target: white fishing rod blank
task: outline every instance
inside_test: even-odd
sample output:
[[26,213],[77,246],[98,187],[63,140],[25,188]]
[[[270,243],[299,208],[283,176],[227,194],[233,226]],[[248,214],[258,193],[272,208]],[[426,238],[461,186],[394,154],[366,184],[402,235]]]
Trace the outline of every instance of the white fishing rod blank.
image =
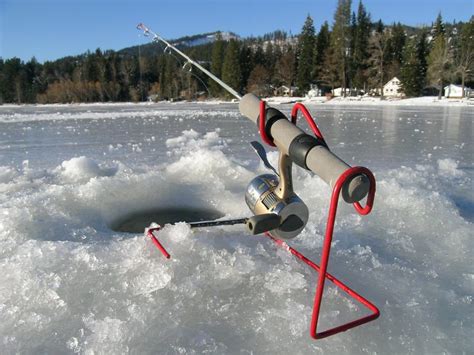
[[164,43],[166,45],[165,52],[168,50],[172,50],[182,57],[187,61],[184,65],[183,68],[188,64],[194,66],[211,78],[228,92],[232,95],[239,100],[242,98],[240,94],[231,87],[217,77],[198,63],[192,59],[173,45],[163,38],[151,30],[145,25],[141,23],[137,25],[137,29],[142,30],[145,36],[151,35],[153,36],[152,40]]

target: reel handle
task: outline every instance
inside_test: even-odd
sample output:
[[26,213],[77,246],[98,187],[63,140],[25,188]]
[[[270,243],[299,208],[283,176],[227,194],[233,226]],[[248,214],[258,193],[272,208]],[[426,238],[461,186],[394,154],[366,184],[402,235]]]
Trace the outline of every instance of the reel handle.
[[[310,170],[316,174],[332,187],[341,175],[351,167],[328,149],[323,137],[314,137],[307,134],[293,123],[282,113],[278,110],[272,107],[265,107],[266,123],[264,129],[267,136],[272,138],[274,142],[266,142],[277,146],[280,152],[289,156],[294,163],[306,169]],[[369,179],[363,174],[359,174],[349,179],[343,186],[341,191],[343,199],[348,203],[352,203],[360,201],[368,194],[370,186]],[[261,100],[255,95],[250,93],[243,96],[239,104],[239,109],[241,113],[259,126]]]
[[279,215],[272,213],[267,213],[265,214],[255,215],[249,218],[246,223],[249,232],[254,235],[264,233],[275,229],[279,227],[281,222],[281,219]]

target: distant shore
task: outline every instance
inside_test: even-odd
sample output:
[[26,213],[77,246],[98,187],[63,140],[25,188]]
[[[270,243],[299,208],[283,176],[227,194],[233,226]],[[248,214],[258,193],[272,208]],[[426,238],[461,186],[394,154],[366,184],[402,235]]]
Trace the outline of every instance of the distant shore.
[[455,98],[449,99],[443,98],[439,101],[437,97],[430,96],[411,98],[406,98],[402,99],[398,98],[386,98],[382,99],[379,97],[362,97],[336,97],[329,100],[324,97],[315,97],[311,98],[303,97],[273,97],[266,99],[269,103],[276,104],[282,104],[296,102],[302,102],[306,104],[342,105],[359,105],[363,106],[368,105],[374,105],[409,106],[474,106],[474,99],[460,98]]
[[[315,97],[311,98],[305,97],[280,97],[277,96],[264,98],[269,104],[276,105],[292,104],[297,102],[301,102],[308,105],[324,104],[325,105],[357,105],[364,106],[368,105],[375,106],[465,106],[474,106],[474,98],[443,98],[439,101],[437,97],[430,96],[411,98],[386,98],[382,99],[379,97],[336,97],[329,100],[325,97]],[[39,107],[70,106],[74,105],[83,106],[92,106],[147,105],[174,104],[178,105],[187,103],[208,105],[217,104],[228,104],[237,103],[236,99],[230,101],[215,99],[207,100],[192,100],[170,101],[146,102],[103,102],[89,103],[27,104],[6,104],[0,105],[0,109],[3,108],[25,106],[32,107],[36,106]]]

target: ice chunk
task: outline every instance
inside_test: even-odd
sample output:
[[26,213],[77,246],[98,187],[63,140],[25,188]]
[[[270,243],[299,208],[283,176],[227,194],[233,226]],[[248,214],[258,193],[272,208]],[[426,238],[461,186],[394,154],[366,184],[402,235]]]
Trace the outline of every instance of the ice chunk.
[[111,176],[115,175],[118,169],[117,167],[105,168],[102,167],[97,163],[93,160],[84,156],[79,156],[66,161],[62,162],[61,167],[61,173],[63,177],[69,180],[76,181],[87,181],[92,178],[104,176]]
[[452,159],[448,158],[444,159],[441,159],[437,161],[438,165],[438,170],[442,175],[454,177],[458,177],[463,175],[462,171],[458,169],[458,162]]

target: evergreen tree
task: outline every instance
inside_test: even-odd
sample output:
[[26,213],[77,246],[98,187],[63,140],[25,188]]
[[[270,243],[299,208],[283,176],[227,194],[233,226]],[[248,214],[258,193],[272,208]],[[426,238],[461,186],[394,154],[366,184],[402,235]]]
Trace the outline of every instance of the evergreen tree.
[[[279,81],[276,74],[277,69],[277,65],[279,62],[283,54],[281,46],[278,43],[273,46],[273,56],[271,68],[270,72],[271,78],[271,85],[275,87],[279,85]],[[276,40],[277,39],[273,40],[276,41]]]
[[331,36],[331,46],[334,53],[330,64],[335,65],[336,69],[339,73],[339,79],[343,92],[344,97],[349,80],[348,75],[350,39],[351,0],[338,0],[338,4],[334,18],[333,30]]
[[[223,64],[222,75],[223,81],[233,88],[238,92],[239,92],[241,88],[242,78],[241,70],[239,60],[239,45],[237,41],[231,38],[227,47]],[[230,97],[230,94],[226,93],[226,97]]]
[[329,26],[326,20],[321,27],[317,37],[315,53],[314,66],[315,71],[313,77],[317,79],[321,79],[321,73],[325,60],[330,43],[329,30]]
[[380,20],[376,23],[375,28],[375,32],[377,33],[381,33],[383,32],[385,28],[381,19],[378,19]]
[[403,26],[399,23],[392,25],[391,47],[392,53],[391,52],[392,58],[398,65],[402,62],[403,56],[403,49],[405,45],[406,39],[406,35]]
[[2,57],[0,57],[0,105],[2,105],[3,104],[5,100],[4,96],[5,84],[4,65],[4,61]]
[[438,20],[442,17],[439,15],[435,27],[436,31],[436,36],[433,38],[432,47],[428,57],[428,68],[427,72],[430,83],[437,86],[439,90],[438,99],[441,99],[444,84],[450,77],[452,73],[452,50],[449,44],[448,36],[439,28],[444,28],[442,22],[438,25]]
[[253,58],[253,66],[262,65],[264,66],[266,61],[265,54],[263,48],[263,43],[259,42],[261,43],[258,43]]
[[294,84],[296,73],[295,67],[296,65],[296,57],[293,49],[290,45],[285,52],[281,56],[276,66],[276,70],[275,75],[278,85],[282,84],[287,86],[291,91],[291,88]]
[[36,103],[36,97],[41,87],[40,77],[41,66],[34,56],[31,60],[26,63],[24,67],[25,75],[25,102],[32,103]]
[[446,33],[445,28],[442,17],[441,13],[439,13],[435,22],[433,25],[431,35],[432,33],[432,37],[435,38],[439,36],[444,36]]
[[428,50],[427,35],[426,31],[423,30],[419,36],[419,39],[417,45],[417,53],[419,64],[419,70],[420,80],[422,83],[422,89],[423,89],[426,83],[427,68],[428,66],[427,62]]
[[383,98],[383,86],[385,82],[386,78],[387,49],[389,40],[389,35],[388,31],[382,27],[380,22],[377,27],[382,30],[380,33],[377,29],[369,41],[370,55],[369,61],[370,65],[369,78],[370,78],[369,83],[373,88],[374,86]]
[[403,27],[400,23],[394,23],[390,30],[390,36],[388,37],[386,53],[386,58],[385,58],[388,76],[388,78],[394,77],[399,75],[401,65],[403,57],[403,50],[405,45],[406,37],[405,31]]
[[24,86],[22,82],[23,76],[24,74],[23,69],[23,65],[22,61],[18,58],[15,57],[10,59],[5,60],[2,71],[3,75],[2,90],[2,94],[4,102],[16,103],[20,104],[23,103],[23,90]]
[[424,79],[424,75],[422,67],[420,61],[418,50],[418,42],[415,38],[411,38],[408,42],[405,47],[403,52],[403,56],[402,65],[400,71],[400,79],[402,88],[405,95],[410,97],[419,96],[423,87]]
[[462,26],[458,48],[456,55],[455,62],[456,70],[457,74],[461,76],[461,81],[463,97],[465,96],[465,84],[467,80],[474,77],[474,20],[472,17],[471,20]]
[[296,83],[300,92],[304,92],[308,90],[312,81],[311,75],[313,72],[313,59],[315,47],[315,31],[312,18],[308,15],[305,22],[301,33],[299,37],[298,48],[298,55],[297,74]]
[[265,54],[265,65],[267,69],[271,71],[272,70],[275,63],[275,59],[274,55],[275,55],[274,51],[274,47],[271,41],[269,41],[266,43]]
[[360,89],[364,88],[364,91],[367,85],[368,72],[369,46],[369,42],[371,27],[371,22],[370,17],[361,1],[360,1],[358,6],[356,30],[355,32],[353,60],[354,60],[355,70],[353,81],[354,86]]
[[[224,58],[224,42],[221,33],[219,32],[216,37],[215,41],[212,48],[211,65],[211,72],[218,77],[222,79],[222,70]],[[213,96],[217,97],[222,95],[222,90],[221,86],[212,80],[209,85],[210,92]]]
[[242,44],[239,55],[239,64],[241,69],[241,73],[242,81],[240,85],[240,87],[245,88],[247,87],[248,80],[253,67],[253,60],[252,51],[250,47],[246,44]]
[[265,67],[261,65],[257,65],[252,71],[249,77],[247,91],[251,92],[260,97],[267,96],[271,94],[271,76],[269,70]]
[[353,86],[353,80],[356,70],[357,64],[354,56],[357,28],[357,21],[356,17],[355,12],[352,12],[350,28],[349,35],[349,39],[348,62],[348,68],[347,72],[348,78],[348,85],[351,89]]
[[340,81],[340,73],[336,57],[338,54],[332,46],[329,46],[326,53],[323,66],[321,67],[320,74],[322,80],[330,86],[333,91]]

